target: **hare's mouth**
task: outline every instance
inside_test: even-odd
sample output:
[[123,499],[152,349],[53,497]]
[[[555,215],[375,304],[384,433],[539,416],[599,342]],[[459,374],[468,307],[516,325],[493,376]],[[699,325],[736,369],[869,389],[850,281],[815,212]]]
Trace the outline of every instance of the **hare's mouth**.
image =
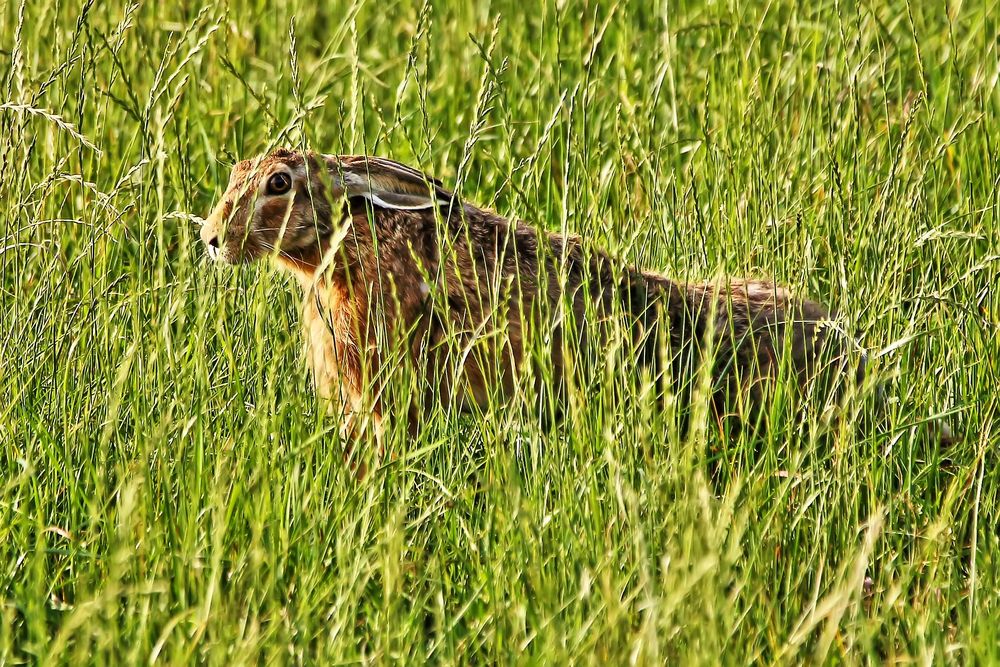
[[227,243],[214,250],[209,246],[209,253],[214,260],[233,265],[250,264],[266,256],[270,252],[266,244],[260,243],[251,236],[246,238],[239,242]]
[[250,263],[258,259],[264,254],[265,250],[251,238],[241,239],[220,238],[216,235],[206,233],[203,237],[206,250],[211,261],[233,265]]

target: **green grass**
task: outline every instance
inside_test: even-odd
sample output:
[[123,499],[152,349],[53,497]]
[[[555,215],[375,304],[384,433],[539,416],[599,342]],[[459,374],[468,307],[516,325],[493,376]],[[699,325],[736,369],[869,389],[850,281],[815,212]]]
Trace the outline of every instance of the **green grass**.
[[[321,2],[127,3],[5,0],[0,6],[0,544],[0,663],[586,663],[609,664],[1000,662],[1000,569],[997,387],[1000,383],[1000,245],[998,241],[1000,11],[986,2],[617,2]],[[603,360],[605,381],[576,391],[568,420],[552,433],[519,418],[522,402],[465,418],[434,409],[418,443],[392,429],[389,462],[358,483],[344,466],[335,423],[319,414],[299,347],[296,285],[267,263],[234,270],[208,264],[196,224],[225,188],[231,163],[277,144],[378,154],[423,167],[484,205],[550,229],[573,231],[631,261],[683,279],[729,274],[771,276],[835,308],[889,387],[888,408],[877,418],[870,399],[851,404],[825,437],[781,403],[772,410],[777,426],[763,438],[723,440],[707,422],[681,440],[640,387],[621,401],[608,399],[635,370],[613,350]],[[950,410],[962,441],[942,452],[921,424]]]

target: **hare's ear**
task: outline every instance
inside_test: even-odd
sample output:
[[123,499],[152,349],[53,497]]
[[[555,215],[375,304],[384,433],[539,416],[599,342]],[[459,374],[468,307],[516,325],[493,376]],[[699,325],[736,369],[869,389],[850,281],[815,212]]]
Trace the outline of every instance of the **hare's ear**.
[[[375,190],[363,188],[354,194],[364,197],[376,205],[384,208],[400,210],[421,210],[433,207],[436,203],[429,194],[424,195]],[[348,196],[352,196],[352,192],[348,188]]]
[[404,165],[383,159],[358,156],[324,156],[330,172],[334,196],[363,197],[378,207],[399,210],[422,210],[453,201],[453,195],[442,187],[440,182]]

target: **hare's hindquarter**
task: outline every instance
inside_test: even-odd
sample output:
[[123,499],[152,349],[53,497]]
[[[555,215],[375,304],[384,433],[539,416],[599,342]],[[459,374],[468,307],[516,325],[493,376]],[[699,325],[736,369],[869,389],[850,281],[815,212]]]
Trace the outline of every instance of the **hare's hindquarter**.
[[[852,377],[847,339],[832,325],[830,312],[818,302],[794,297],[788,290],[769,281],[740,281],[723,285],[707,284],[693,285],[688,288],[692,309],[703,322],[700,329],[711,329],[713,404],[718,416],[733,415],[748,423],[755,423],[766,410],[782,375],[790,381],[791,397],[799,397],[804,393],[815,393],[824,400],[839,397]],[[854,370],[853,380],[860,383],[865,370],[860,363]]]

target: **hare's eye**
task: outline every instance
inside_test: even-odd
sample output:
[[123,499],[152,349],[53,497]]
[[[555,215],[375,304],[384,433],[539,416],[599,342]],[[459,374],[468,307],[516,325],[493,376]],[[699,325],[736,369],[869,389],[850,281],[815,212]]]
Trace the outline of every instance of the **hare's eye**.
[[267,192],[271,195],[280,195],[288,192],[291,187],[291,178],[287,173],[281,172],[277,172],[268,178],[267,187]]

